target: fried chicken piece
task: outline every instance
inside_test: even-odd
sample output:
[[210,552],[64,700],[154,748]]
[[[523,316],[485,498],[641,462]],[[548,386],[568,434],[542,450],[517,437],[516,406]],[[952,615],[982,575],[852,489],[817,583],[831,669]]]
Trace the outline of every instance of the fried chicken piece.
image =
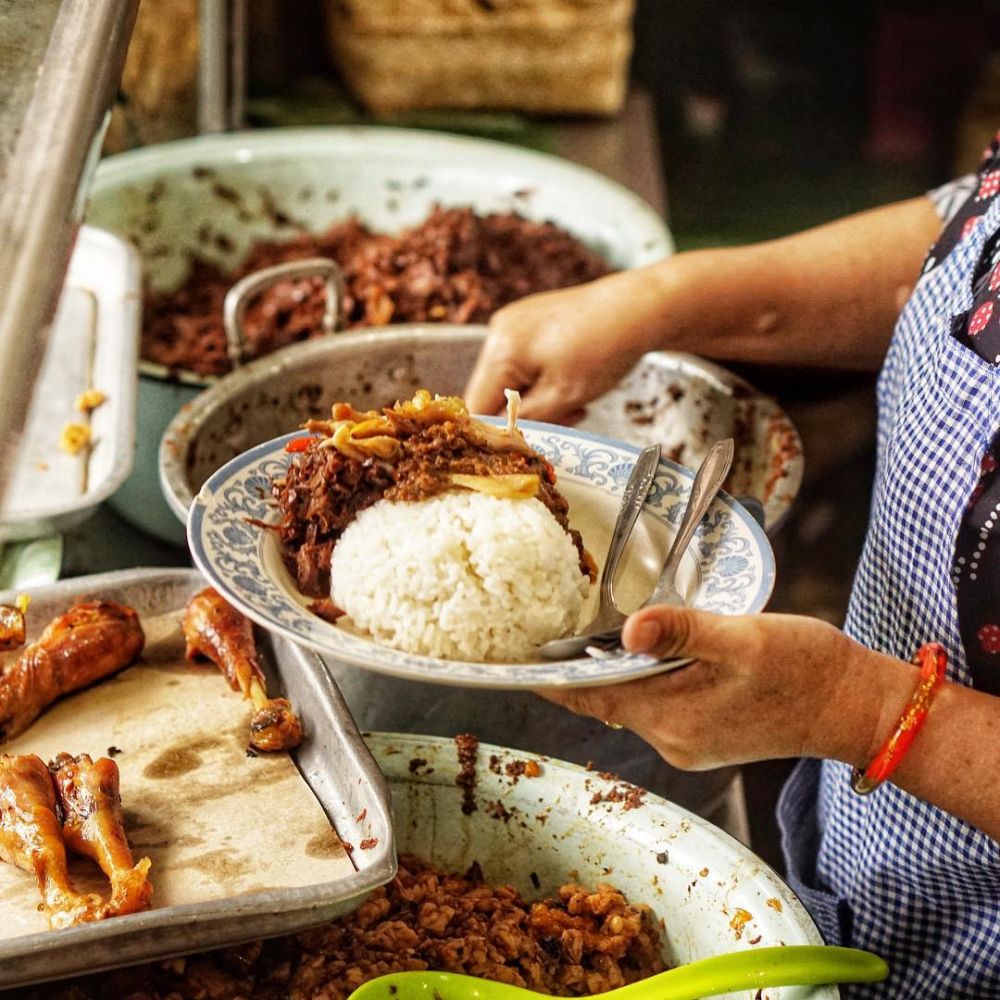
[[7,605],[0,605],[0,651],[8,651],[18,648],[24,644],[26,637],[24,612],[20,607]]
[[130,665],[140,654],[144,645],[144,634],[134,609],[109,601],[94,601],[78,604],[52,621],[37,640],[26,648],[15,662],[0,671],[0,742],[20,734],[57,698],[97,681]]
[[250,621],[230,605],[211,587],[207,587],[190,599],[185,610],[182,627],[186,645],[186,657],[193,659],[200,655],[212,660],[222,670],[232,689],[240,691],[251,700],[256,710],[250,722],[250,746],[260,751],[276,751],[293,749],[302,743],[303,735],[301,724],[286,698],[267,698],[265,678],[260,667]]
[[3,754],[0,758],[0,859],[32,873],[37,881],[50,928],[55,929],[100,919],[106,915],[106,906],[98,895],[77,893],[70,883],[62,829],[56,813],[56,799],[50,774],[43,761],[35,755],[14,756]]
[[120,915],[139,912],[148,908],[153,889],[148,879],[150,861],[147,857],[134,864],[131,851],[125,834],[119,786],[119,771],[115,761],[103,757],[94,762],[88,754],[81,754],[75,757],[62,752],[48,764],[63,818],[63,836],[66,844],[71,850],[95,860],[111,882],[111,896],[107,915]]

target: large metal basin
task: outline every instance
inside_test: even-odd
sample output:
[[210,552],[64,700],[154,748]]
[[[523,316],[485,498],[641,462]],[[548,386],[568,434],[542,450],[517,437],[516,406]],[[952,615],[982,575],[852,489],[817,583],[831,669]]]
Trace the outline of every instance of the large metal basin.
[[[594,801],[617,784],[581,767],[486,745],[480,746],[475,790],[476,812],[462,813],[462,790],[455,784],[458,768],[455,744],[447,739],[378,733],[365,737],[390,785],[396,839],[400,850],[427,858],[450,870],[462,871],[478,860],[488,881],[513,884],[526,898],[537,898],[572,880],[591,887],[606,881],[624,891],[632,902],[649,904],[663,921],[664,957],[673,965],[732,951],[784,944],[822,944],[819,932],[796,896],[760,858],[711,824],[656,796],[645,795],[639,808],[628,809],[623,802]],[[771,1000],[829,1000],[840,995],[835,987],[788,987],[764,991]],[[504,773],[507,763],[520,759],[540,760],[541,774],[536,778],[510,778]],[[732,995],[747,1000],[761,995],[755,991]]]
[[[167,429],[160,446],[160,476],[165,497],[181,522],[201,484],[225,462],[255,445],[292,430],[308,418],[328,415],[331,402],[344,399],[363,409],[383,406],[422,387],[441,394],[461,394],[486,332],[484,327],[441,326],[401,326],[341,335],[288,347],[222,378],[216,385],[182,408]],[[596,433],[638,444],[660,441],[668,454],[687,465],[696,465],[714,439],[732,435],[737,440],[737,453],[726,489],[736,497],[749,495],[762,502],[769,531],[781,522],[795,498],[802,476],[801,444],[792,423],[776,403],[724,369],[686,354],[648,354],[617,388],[594,403],[581,426]]]

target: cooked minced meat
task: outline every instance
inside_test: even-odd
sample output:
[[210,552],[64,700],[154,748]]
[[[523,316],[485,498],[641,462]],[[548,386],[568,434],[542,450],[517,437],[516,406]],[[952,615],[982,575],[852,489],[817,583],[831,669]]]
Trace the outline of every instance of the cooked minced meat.
[[[483,476],[536,475],[539,481],[537,497],[572,538],[580,555],[581,572],[591,576],[593,565],[584,551],[580,534],[568,526],[568,503],[556,487],[555,470],[543,457],[531,451],[495,450],[482,442],[467,414],[434,422],[406,415],[407,403],[381,410],[394,426],[393,436],[399,443],[398,453],[390,463],[375,456],[354,458],[326,445],[330,442],[320,437],[292,460],[283,479],[275,481],[272,491],[282,516],[277,529],[286,548],[288,565],[302,594],[313,597],[328,596],[330,587],[329,572],[333,546],[357,514],[380,500],[420,501],[453,488],[449,477],[454,474]],[[312,422],[307,427],[325,430],[329,422]],[[335,419],[343,403],[333,407]],[[354,413],[346,406],[343,417]]]
[[[320,256],[332,258],[343,268],[346,286],[345,325],[350,328],[408,322],[482,323],[498,308],[528,294],[579,284],[609,273],[606,261],[557,225],[530,221],[514,213],[479,216],[469,208],[434,209],[426,221],[396,236],[373,234],[352,217],[321,234],[305,234],[289,242],[258,242],[237,270],[227,273],[208,261],[195,257],[189,277],[176,291],[146,293],[141,355],[146,360],[204,375],[221,375],[231,369],[221,317],[225,294],[237,280],[261,268],[289,260]],[[321,279],[309,279],[278,284],[251,303],[242,325],[249,356],[254,358],[291,343],[321,334],[325,295]]]
[[210,953],[96,975],[69,983],[47,984],[21,994],[32,1000],[105,1000],[125,997],[135,1000],[344,1000],[362,983],[389,972],[426,969],[470,974],[564,997],[591,996],[640,980],[663,970],[657,921],[647,906],[630,904],[618,890],[602,884],[593,892],[571,883],[560,888],[555,898],[529,904],[511,887],[494,887],[484,882],[477,865],[464,875],[448,874],[419,859],[403,856],[396,879],[377,891],[351,915],[299,934]]

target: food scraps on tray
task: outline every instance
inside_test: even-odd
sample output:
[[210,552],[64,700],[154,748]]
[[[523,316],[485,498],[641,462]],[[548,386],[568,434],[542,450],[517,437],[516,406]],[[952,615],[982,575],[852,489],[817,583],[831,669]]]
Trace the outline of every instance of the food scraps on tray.
[[66,422],[62,429],[59,440],[59,447],[69,455],[76,455],[88,448],[92,441],[92,433],[90,427],[86,424],[78,422]]
[[[231,367],[222,319],[224,298],[232,285],[253,271],[285,261],[320,256],[334,259],[343,269],[346,289],[342,310],[348,328],[407,322],[484,322],[496,309],[528,294],[583,283],[610,272],[605,260],[555,224],[530,221],[514,213],[478,215],[469,208],[435,208],[423,223],[396,236],[372,233],[353,216],[320,234],[304,234],[292,241],[258,243],[235,271],[227,274],[207,260],[196,258],[186,282],[171,292],[147,291],[141,349],[144,360],[208,376],[225,374]],[[280,282],[250,305],[242,324],[248,357],[258,357],[282,346],[322,334],[325,297],[322,280]]]
[[507,427],[498,427],[473,419],[461,399],[418,391],[413,398],[376,411],[359,412],[347,403],[334,403],[330,420],[309,420],[306,437],[290,442],[291,460],[283,476],[274,480],[272,488],[281,516],[276,530],[285,546],[287,564],[302,594],[331,601],[354,626],[386,645],[413,653],[474,661],[508,661],[529,658],[538,645],[574,629],[596,570],[579,533],[569,527],[567,499],[559,491],[553,466],[529,446],[516,424],[519,396],[509,391]]
[[74,402],[74,406],[76,410],[84,414],[89,414],[102,405],[107,399],[107,394],[97,388],[90,388],[78,394]]

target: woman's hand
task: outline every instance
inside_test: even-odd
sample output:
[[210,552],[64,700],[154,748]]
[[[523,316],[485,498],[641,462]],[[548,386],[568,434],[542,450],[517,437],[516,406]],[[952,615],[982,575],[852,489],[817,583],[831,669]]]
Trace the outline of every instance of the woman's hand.
[[621,685],[564,691],[548,690],[539,693],[576,712],[627,727],[647,741],[673,766],[696,770],[763,759],[803,756],[833,758],[864,768],[904,708],[916,685],[917,669],[907,663],[866,649],[832,626],[817,619],[787,615],[724,616],[705,612],[661,606],[642,610],[629,618],[622,636],[627,649],[666,658],[695,656],[697,662],[680,670]]
[[586,285],[529,296],[498,311],[491,320],[490,331],[464,395],[472,413],[495,413],[503,409],[505,387],[521,391],[523,417],[568,423],[582,416],[587,403],[615,386],[647,350],[656,346],[656,335],[650,330],[647,315],[651,308],[649,278],[643,279],[644,271],[617,273]]
[[[728,616],[661,606],[642,610],[628,619],[622,636],[627,649],[666,658],[695,656],[696,662],[677,671],[622,685],[565,691],[550,689],[538,693],[579,713],[627,727],[647,741],[673,766],[694,770],[772,758],[803,756],[838,760],[864,769],[895,729],[918,684],[919,670],[911,664],[865,648],[829,624],[806,617],[783,615]],[[1000,785],[996,782],[997,736],[1000,731],[1000,698],[948,681],[934,699],[926,723],[890,780],[901,788],[969,822],[993,838],[1000,841]]]
[[920,197],[779,240],[743,247],[681,253],[636,270],[620,272],[584,285],[528,297],[497,312],[464,396],[474,413],[497,413],[504,406],[504,387],[521,391],[524,417],[569,422],[582,416],[587,403],[613,388],[646,351],[662,349],[689,351],[721,360],[875,370],[880,366],[902,299],[917,279],[926,249],[940,231],[940,222],[928,198]]

